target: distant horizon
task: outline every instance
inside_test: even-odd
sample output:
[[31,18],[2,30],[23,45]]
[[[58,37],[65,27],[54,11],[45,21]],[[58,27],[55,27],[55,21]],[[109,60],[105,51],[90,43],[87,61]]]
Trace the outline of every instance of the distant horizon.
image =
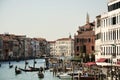
[[54,41],[60,38],[64,38],[69,37],[70,33],[73,39],[74,37],[74,35],[77,31],[79,26],[83,26],[86,22],[86,17],[87,13],[89,14],[90,18],[90,22],[93,22],[96,16],[101,14],[105,12],[107,12],[107,0],[94,0],[90,1],[86,0],[57,0],[59,1],[53,0],[13,0],[0,0],[0,25],[1,29],[0,30],[0,34],[3,34],[7,32],[10,34],[21,35],[26,35],[27,37],[34,38],[44,38],[49,41]]

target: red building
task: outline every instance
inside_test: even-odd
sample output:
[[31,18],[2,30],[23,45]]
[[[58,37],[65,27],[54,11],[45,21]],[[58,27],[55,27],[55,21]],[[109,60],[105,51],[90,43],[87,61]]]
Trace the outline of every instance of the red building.
[[94,27],[95,27],[94,22],[90,23],[89,22],[89,16],[87,13],[87,17],[86,24],[82,26],[79,26],[79,28],[77,32],[78,34],[74,36],[74,44],[75,48],[74,46],[75,54],[76,56],[81,55],[85,55],[89,54],[87,55],[94,53],[95,40],[95,36]]

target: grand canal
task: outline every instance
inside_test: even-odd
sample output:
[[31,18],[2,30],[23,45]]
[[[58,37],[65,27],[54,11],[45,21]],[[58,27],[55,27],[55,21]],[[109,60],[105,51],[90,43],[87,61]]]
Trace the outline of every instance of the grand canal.
[[[9,68],[9,62],[1,62],[2,66],[1,64],[0,71],[0,80],[61,80],[57,77],[54,77],[52,72],[51,72],[48,70],[47,69],[44,73],[44,78],[43,79],[39,79],[37,73],[39,72],[23,72],[22,70],[22,73],[17,75],[15,73],[15,67],[16,65],[19,69],[20,66],[20,68],[24,68],[25,66],[25,62],[24,61],[16,62],[17,61],[12,61],[11,64],[13,64],[13,68]],[[43,59],[36,59],[37,63],[35,66],[38,67],[42,66],[43,68],[45,64],[45,60]],[[28,65],[31,66],[33,66],[33,60],[26,60],[28,61]]]

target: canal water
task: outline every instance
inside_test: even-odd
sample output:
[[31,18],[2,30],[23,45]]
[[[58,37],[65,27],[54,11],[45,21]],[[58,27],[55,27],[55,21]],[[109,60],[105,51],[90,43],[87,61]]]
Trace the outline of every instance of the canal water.
[[[44,78],[42,79],[38,78],[38,77],[37,73],[39,72],[23,72],[22,70],[22,73],[17,75],[15,73],[15,67],[16,65],[19,69],[20,66],[20,68],[24,68],[25,66],[25,62],[23,61],[15,62],[17,61],[12,61],[11,64],[13,64],[13,68],[9,68],[9,62],[1,62],[0,73],[0,80],[61,80],[57,77],[54,77],[52,72],[51,72],[48,70],[46,70],[44,74]],[[44,67],[45,65],[45,60],[43,59],[36,59],[37,63],[36,63],[35,67],[40,67],[40,66]],[[33,66],[33,60],[27,60],[28,64],[28,66]]]

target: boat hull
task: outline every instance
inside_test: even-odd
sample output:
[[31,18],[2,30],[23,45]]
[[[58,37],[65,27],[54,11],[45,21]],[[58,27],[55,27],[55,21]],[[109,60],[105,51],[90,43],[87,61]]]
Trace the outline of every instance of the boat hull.
[[34,72],[39,70],[26,69],[18,68],[22,71],[27,72]]

